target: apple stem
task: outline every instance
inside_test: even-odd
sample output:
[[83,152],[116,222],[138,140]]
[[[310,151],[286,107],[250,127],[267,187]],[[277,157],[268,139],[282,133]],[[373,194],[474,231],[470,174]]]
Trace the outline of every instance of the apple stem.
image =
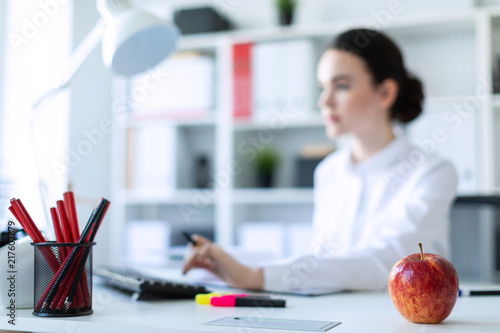
[[422,247],[422,244],[420,243],[418,243],[418,245],[420,249],[421,256],[421,260],[424,260],[424,255]]

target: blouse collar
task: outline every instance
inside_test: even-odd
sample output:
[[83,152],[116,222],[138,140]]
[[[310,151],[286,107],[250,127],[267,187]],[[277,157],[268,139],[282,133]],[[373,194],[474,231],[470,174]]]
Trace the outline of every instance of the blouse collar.
[[347,171],[349,171],[360,176],[364,176],[385,171],[389,165],[393,164],[397,158],[406,148],[407,150],[409,145],[406,139],[400,135],[396,135],[391,141],[373,155],[366,160],[355,164],[353,162],[351,153],[352,147],[349,147],[344,155],[346,162]]

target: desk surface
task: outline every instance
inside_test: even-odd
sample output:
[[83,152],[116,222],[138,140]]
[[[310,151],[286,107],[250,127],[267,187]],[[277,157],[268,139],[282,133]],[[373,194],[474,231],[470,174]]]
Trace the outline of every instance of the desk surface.
[[202,324],[227,316],[244,316],[254,318],[257,322],[261,317],[331,321],[339,321],[343,323],[327,332],[423,332],[427,333],[438,332],[500,332],[500,297],[488,296],[463,297],[459,298],[452,313],[441,325],[419,325],[410,323],[401,317],[394,307],[387,292],[340,293],[332,295],[312,297],[286,296],[288,308],[220,308],[197,304],[191,300],[180,300],[148,302],[136,302],[121,293],[95,285],[94,294],[93,315],[67,318],[40,318],[33,316],[31,309],[16,310],[16,326],[9,325],[6,309],[1,309],[0,330],[10,330],[44,332],[86,333],[141,332],[250,332],[254,333],[289,332],[304,332],[294,331],[208,326]]

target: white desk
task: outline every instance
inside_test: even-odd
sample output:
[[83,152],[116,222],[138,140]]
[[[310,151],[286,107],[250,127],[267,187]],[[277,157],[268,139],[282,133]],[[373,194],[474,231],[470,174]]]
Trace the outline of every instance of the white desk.
[[289,332],[304,332],[278,330],[209,326],[202,324],[227,316],[240,316],[253,317],[256,321],[263,317],[331,321],[339,321],[343,323],[327,332],[392,332],[396,333],[405,332],[500,332],[500,297],[465,297],[459,298],[452,313],[441,325],[419,325],[410,323],[401,317],[394,307],[387,292],[359,293],[344,293],[332,295],[312,297],[286,296],[287,308],[220,308],[197,304],[191,300],[180,300],[149,302],[136,302],[121,293],[94,285],[94,314],[88,316],[61,318],[40,318],[32,315],[32,310],[16,310],[16,326],[8,325],[5,308],[1,310],[0,321],[0,330],[11,330],[41,332],[87,333],[139,332],[143,333],[168,332],[250,332],[254,333]]

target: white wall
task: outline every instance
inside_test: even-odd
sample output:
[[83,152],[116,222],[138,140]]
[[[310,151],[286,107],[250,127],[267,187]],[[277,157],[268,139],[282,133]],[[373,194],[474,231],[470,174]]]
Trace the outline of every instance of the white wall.
[[[6,47],[6,34],[5,36],[6,28],[6,9],[7,1],[0,1],[0,50],[4,50]],[[3,101],[4,87],[4,76],[0,74],[0,101]],[[5,64],[5,52],[0,52],[0,72],[2,72]],[[3,128],[3,102],[0,102],[0,128]],[[0,143],[0,170],[2,170],[2,159],[1,161],[2,153],[2,146]],[[0,175],[1,178],[1,172]]]
[[[87,222],[90,213],[101,197],[110,199],[111,191],[110,185],[111,173],[110,165],[111,141],[111,134],[102,132],[100,128],[100,122],[107,119],[111,120],[111,74],[103,65],[100,43],[79,70],[73,80],[71,86],[72,91],[69,129],[69,145],[70,149],[68,179],[73,186],[77,199],[80,203],[77,208],[80,227]],[[73,2],[74,27],[73,36],[75,48],[94,26],[99,17],[94,1],[81,0]],[[107,216],[96,239],[99,245],[95,247],[94,258],[95,263],[106,262],[109,253],[108,244],[110,227],[107,222],[111,222],[111,216]],[[92,139],[88,139],[88,133],[93,133]],[[85,200],[84,204],[78,197]],[[101,132],[101,137],[96,133]]]
[[[10,198],[10,194],[7,189],[7,180],[4,174],[3,165],[3,144],[0,143],[0,204],[7,204]],[[6,37],[5,33],[6,29],[6,1],[0,1],[0,50],[4,50],[6,47]],[[4,75],[0,75],[0,129],[4,128],[3,127],[4,102]],[[4,208],[0,214],[0,226],[4,231],[7,216],[7,212]],[[2,73],[4,69],[5,63],[5,53],[0,51],[0,73]]]

